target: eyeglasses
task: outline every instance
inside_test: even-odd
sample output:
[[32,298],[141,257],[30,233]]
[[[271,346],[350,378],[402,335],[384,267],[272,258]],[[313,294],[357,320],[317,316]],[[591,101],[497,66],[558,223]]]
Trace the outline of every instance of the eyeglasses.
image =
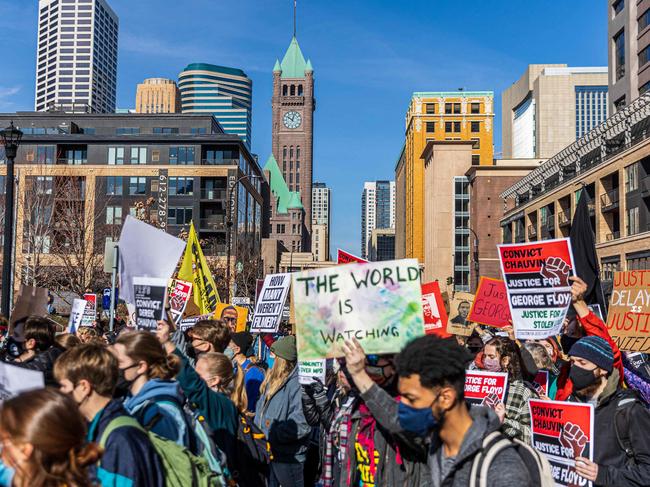
[[236,322],[237,320],[237,318],[231,317],[225,317],[221,320],[228,322]]

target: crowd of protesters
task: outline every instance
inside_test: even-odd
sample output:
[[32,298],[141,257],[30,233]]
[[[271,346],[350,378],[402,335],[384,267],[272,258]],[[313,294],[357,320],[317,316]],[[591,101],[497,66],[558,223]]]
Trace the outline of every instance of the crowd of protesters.
[[[595,405],[593,460],[579,455],[574,470],[596,486],[620,487],[650,485],[650,367],[620,351],[602,322],[584,303],[585,282],[573,277],[572,332],[542,340],[517,341],[511,329],[476,327],[470,337],[441,338],[431,334],[413,340],[397,355],[367,355],[356,339],[343,344],[344,358],[335,360],[324,381],[300,384],[295,335],[261,337],[235,331],[236,314],[229,310],[221,319],[203,320],[183,332],[168,321],[161,321],[155,333],[120,326],[111,334],[101,322],[72,334],[59,331],[47,317],[30,316],[18,319],[4,342],[2,360],[13,365],[43,372],[46,388],[27,392],[5,400],[0,409],[0,485],[41,487],[206,485],[294,487],[307,486],[511,486],[543,485],[540,472],[531,468],[522,445],[531,443],[530,399],[576,401]],[[463,397],[467,369],[508,373],[506,400],[485,406],[470,405]],[[483,467],[483,484],[473,482],[490,446],[489,438],[497,438],[504,444]],[[534,379],[540,371],[548,372],[548,386],[542,390]]]

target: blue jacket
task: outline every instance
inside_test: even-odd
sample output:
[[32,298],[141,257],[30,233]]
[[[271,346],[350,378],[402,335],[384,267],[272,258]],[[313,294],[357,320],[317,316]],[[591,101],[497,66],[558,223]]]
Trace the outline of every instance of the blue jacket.
[[298,377],[298,367],[295,367],[288,377],[275,394],[266,401],[266,394],[263,390],[256,406],[255,423],[265,434],[270,444],[274,460],[280,463],[304,463],[306,459],[306,454],[311,428],[306,421],[302,407],[302,395]]
[[256,410],[256,406],[260,393],[260,387],[265,377],[264,371],[258,366],[252,365],[251,361],[248,359],[242,364],[241,368],[244,372],[245,387],[248,400],[247,410],[254,414]]
[[156,379],[151,379],[143,387],[136,396],[131,396],[124,400],[124,406],[128,413],[137,419],[144,428],[187,448],[190,448],[190,431],[182,407],[184,400],[179,384],[175,381]]
[[[153,446],[144,432],[131,427],[122,427],[113,431],[107,439],[104,452],[94,475],[99,483],[104,487],[135,487],[139,486],[164,487],[165,483],[163,467]],[[87,437],[87,441],[99,443],[102,434],[112,419],[128,414],[119,400],[112,400],[105,408],[98,413],[89,425]]]

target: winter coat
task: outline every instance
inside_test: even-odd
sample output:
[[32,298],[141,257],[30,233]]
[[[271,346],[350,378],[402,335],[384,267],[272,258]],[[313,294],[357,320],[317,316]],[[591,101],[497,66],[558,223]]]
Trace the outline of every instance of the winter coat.
[[25,362],[9,362],[13,365],[23,368],[43,372],[45,385],[48,386],[58,387],[58,383],[53,375],[53,368],[55,360],[63,353],[63,350],[57,346],[51,346],[46,350],[37,352],[33,358]]
[[[163,467],[155,450],[146,433],[133,427],[124,426],[116,429],[108,436],[99,466],[95,470],[94,476],[103,487],[126,487],[137,486],[164,487],[165,483]],[[120,416],[128,416],[120,401],[112,400],[104,409],[99,412],[91,422],[88,429],[87,438],[89,442],[99,442],[104,431],[111,421]]]
[[302,410],[301,389],[298,378],[298,369],[297,365],[277,391],[267,400],[266,391],[262,391],[256,406],[255,424],[264,432],[270,444],[274,460],[279,463],[305,463],[311,429],[306,420]]
[[173,380],[151,379],[142,388],[137,395],[128,397],[124,401],[124,406],[128,413],[137,419],[144,428],[188,448],[190,447],[191,431],[183,411],[184,398],[178,382]]

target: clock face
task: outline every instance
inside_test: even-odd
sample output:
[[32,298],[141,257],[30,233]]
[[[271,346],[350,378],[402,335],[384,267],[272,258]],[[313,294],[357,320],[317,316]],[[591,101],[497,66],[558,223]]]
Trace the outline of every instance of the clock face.
[[301,116],[299,112],[293,111],[289,111],[284,114],[283,118],[283,122],[286,127],[290,129],[294,129],[298,128],[301,124]]

